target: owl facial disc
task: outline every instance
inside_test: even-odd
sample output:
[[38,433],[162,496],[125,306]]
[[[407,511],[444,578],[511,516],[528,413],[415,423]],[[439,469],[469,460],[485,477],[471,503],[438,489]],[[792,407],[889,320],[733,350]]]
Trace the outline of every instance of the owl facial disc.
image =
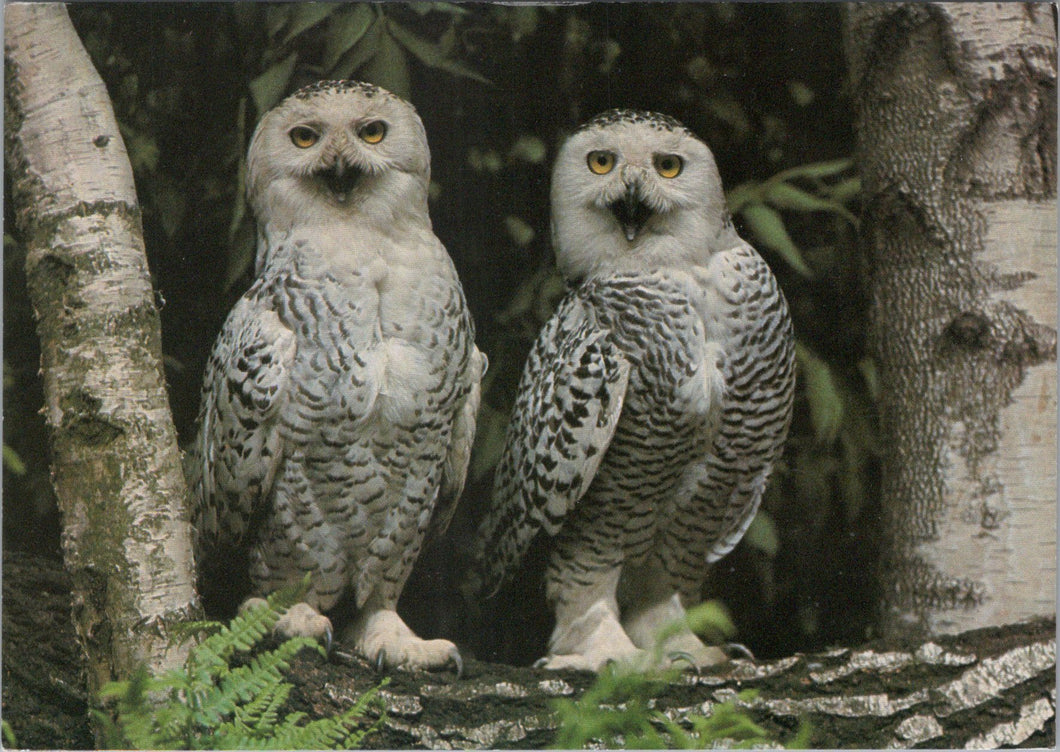
[[640,194],[639,186],[635,183],[628,186],[626,192],[622,197],[607,206],[622,227],[627,240],[631,243],[653,213],[652,209],[645,203]]

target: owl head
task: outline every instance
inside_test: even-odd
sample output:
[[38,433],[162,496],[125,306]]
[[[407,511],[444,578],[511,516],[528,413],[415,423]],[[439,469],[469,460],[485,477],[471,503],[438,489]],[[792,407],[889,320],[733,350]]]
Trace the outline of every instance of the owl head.
[[574,280],[605,273],[649,270],[666,266],[701,262],[721,247],[731,247],[734,236],[716,163],[709,148],[677,120],[657,113],[618,109],[601,113],[578,128],[563,144],[556,159],[551,184],[552,232],[558,267],[565,277]]
[[355,218],[357,222],[374,221],[390,224],[402,218],[398,214],[415,214],[427,222],[427,194],[430,156],[423,124],[411,104],[381,88],[357,81],[323,81],[294,92],[262,117],[252,138],[247,157],[247,196],[258,222],[283,230],[302,223],[315,223]]

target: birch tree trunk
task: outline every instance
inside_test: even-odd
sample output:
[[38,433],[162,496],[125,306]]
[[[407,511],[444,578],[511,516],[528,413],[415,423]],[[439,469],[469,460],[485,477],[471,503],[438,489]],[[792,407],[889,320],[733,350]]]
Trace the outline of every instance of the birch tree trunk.
[[41,340],[46,419],[52,436],[52,476],[63,517],[63,556],[72,581],[74,625],[86,655],[90,693],[111,678],[127,677],[140,662],[156,670],[182,663],[186,648],[169,646],[165,626],[173,618],[186,618],[197,610],[185,484],[163,376],[159,322],[144,251],[140,216],[131,169],[106,90],[82,46],[62,4],[9,4],[5,9],[5,158],[12,182],[18,229],[27,249],[27,276]]
[[862,236],[873,266],[870,339],[879,370],[884,435],[888,449],[884,467],[884,633],[951,633],[1055,612],[1057,219],[1056,208],[1056,26],[1051,4],[978,3],[864,4],[849,7],[846,36],[865,202]]

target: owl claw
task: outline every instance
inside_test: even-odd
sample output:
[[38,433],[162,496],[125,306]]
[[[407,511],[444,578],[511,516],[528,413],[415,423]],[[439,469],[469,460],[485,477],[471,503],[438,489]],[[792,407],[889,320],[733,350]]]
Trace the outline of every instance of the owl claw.
[[535,661],[532,665],[533,668],[544,668],[548,666],[549,660],[549,656],[543,656]]
[[680,661],[687,663],[689,667],[695,672],[695,676],[700,676],[700,664],[695,662],[695,658],[694,655],[686,650],[675,650],[668,655],[671,663],[676,663]]
[[377,672],[382,673],[385,669],[387,664],[386,657],[386,651],[383,647],[377,654],[376,658],[375,667]]
[[[275,635],[284,640],[297,637],[305,637],[313,639],[323,644],[326,653],[329,654],[333,645],[333,627],[330,619],[322,614],[317,609],[305,602],[299,602],[294,604],[283,613],[275,623],[272,630]],[[261,607],[267,603],[265,599],[254,597],[244,601],[239,608],[239,613],[244,613],[250,609]]]
[[727,652],[734,653],[751,660],[756,660],[752,652],[745,646],[739,643],[730,642],[725,644],[722,648]]
[[699,666],[692,655],[686,651],[674,651],[668,654],[668,657],[671,663],[676,663],[680,661],[686,662],[697,675],[700,673]]

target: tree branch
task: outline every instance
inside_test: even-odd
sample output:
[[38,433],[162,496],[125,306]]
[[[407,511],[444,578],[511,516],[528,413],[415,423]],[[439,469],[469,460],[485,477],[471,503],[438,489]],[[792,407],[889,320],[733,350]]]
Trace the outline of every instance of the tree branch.
[[[738,704],[757,722],[783,741],[790,740],[803,719],[812,725],[811,745],[818,748],[908,748],[921,744],[934,748],[1055,747],[1055,621],[1045,619],[922,642],[883,640],[859,647],[762,661],[741,660],[702,675],[684,674],[679,682],[666,686],[655,699],[656,708],[679,722],[693,714],[703,714],[745,689],[759,690],[756,699]],[[382,730],[366,739],[367,746],[378,748],[542,748],[554,742],[557,723],[551,704],[558,697],[577,699],[593,682],[591,674],[539,670],[469,660],[461,680],[451,673],[393,672],[383,692],[389,717]],[[4,554],[4,710],[21,746],[61,748],[85,746],[84,693],[76,666],[69,661],[70,633],[63,572],[46,559]],[[345,657],[340,646],[328,662],[308,651],[294,660],[288,679],[295,684],[287,710],[301,710],[313,718],[337,715],[384,678],[363,660]]]

